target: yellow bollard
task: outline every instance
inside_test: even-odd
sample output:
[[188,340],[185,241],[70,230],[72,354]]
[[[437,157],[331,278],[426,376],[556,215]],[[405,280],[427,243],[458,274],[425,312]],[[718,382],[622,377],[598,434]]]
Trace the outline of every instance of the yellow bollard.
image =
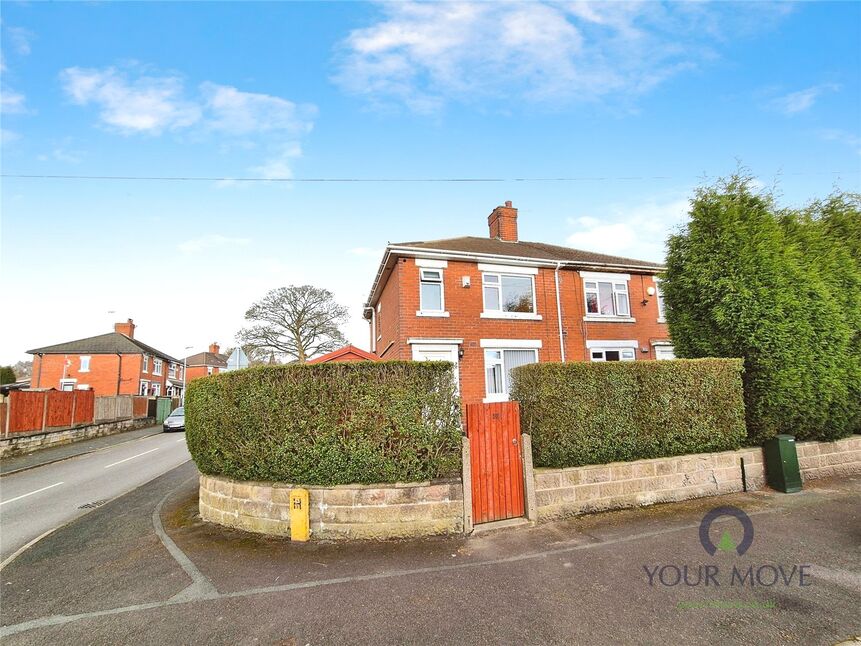
[[290,528],[292,541],[308,541],[310,533],[309,520],[309,492],[305,489],[294,489],[290,491]]

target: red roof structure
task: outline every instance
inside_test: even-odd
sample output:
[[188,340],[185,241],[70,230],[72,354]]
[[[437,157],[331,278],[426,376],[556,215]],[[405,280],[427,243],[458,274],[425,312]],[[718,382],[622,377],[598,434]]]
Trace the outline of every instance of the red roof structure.
[[306,364],[313,364],[335,362],[372,361],[377,361],[378,357],[370,353],[352,345],[347,346],[321,356],[308,360]]

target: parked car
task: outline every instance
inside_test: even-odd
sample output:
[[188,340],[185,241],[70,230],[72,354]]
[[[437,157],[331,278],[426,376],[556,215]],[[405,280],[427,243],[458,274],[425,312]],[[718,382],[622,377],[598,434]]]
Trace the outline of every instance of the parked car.
[[178,407],[164,420],[163,427],[163,432],[180,431],[185,431],[184,416],[184,407]]

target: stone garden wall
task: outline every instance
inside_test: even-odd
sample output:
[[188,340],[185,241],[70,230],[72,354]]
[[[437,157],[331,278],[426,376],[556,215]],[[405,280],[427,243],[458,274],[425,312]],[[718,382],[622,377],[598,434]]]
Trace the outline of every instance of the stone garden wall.
[[[312,539],[382,539],[463,533],[464,513],[463,487],[459,479],[429,482],[379,485],[341,485],[333,487],[306,487],[310,496],[310,523]],[[222,477],[200,475],[200,515],[205,520],[252,532],[280,536],[289,536],[289,493],[296,485],[262,482],[241,482]]]

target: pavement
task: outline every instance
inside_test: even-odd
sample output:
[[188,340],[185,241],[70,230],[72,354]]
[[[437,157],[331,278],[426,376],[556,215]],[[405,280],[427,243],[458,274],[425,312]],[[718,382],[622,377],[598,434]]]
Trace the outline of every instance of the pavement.
[[35,539],[171,470],[190,459],[185,443],[184,433],[155,434],[151,432],[129,441],[118,442],[66,459],[6,475],[0,479],[0,563],[4,562],[17,551]]
[[[65,526],[22,553],[0,573],[0,636],[5,644],[290,644],[511,644],[835,644],[861,632],[861,477],[809,483],[803,492],[786,496],[769,490],[581,517],[566,521],[463,537],[442,537],[411,541],[302,544],[230,530],[201,522],[197,514],[197,471],[190,461]],[[699,526],[705,512],[722,505],[736,505],[749,515],[756,533],[748,552],[707,554],[699,540]],[[719,586],[649,583],[648,573],[656,566],[688,567],[692,584],[699,564],[720,567]],[[730,586],[732,567],[761,573],[754,585]],[[713,525],[714,543],[725,529],[740,543],[740,524],[726,517]],[[799,585],[799,565],[805,565],[806,585]]]
[[39,450],[26,454],[3,458],[0,462],[0,477],[5,475],[89,453],[94,451],[162,432],[161,425],[103,436]]

